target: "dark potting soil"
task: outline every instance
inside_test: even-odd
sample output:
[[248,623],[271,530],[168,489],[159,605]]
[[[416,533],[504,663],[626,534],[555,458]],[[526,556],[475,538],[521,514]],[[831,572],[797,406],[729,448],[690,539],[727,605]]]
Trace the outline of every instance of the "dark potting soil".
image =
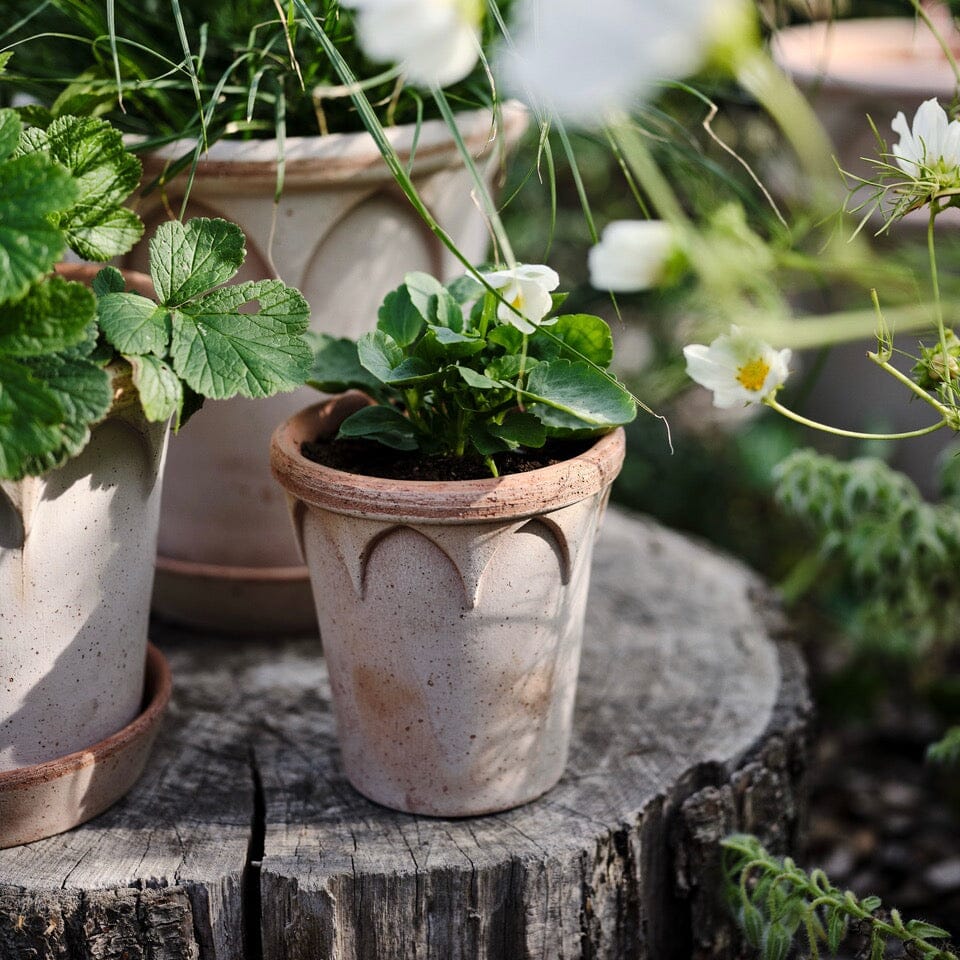
[[[334,469],[356,474],[390,479],[424,481],[448,481],[488,479],[492,476],[487,465],[480,456],[450,457],[425,457],[417,452],[396,451],[375,442],[358,439],[328,440],[322,439],[312,442],[304,442],[301,447],[302,454],[309,460]],[[553,465],[575,457],[590,447],[596,440],[549,441],[543,448],[495,454],[494,459],[500,475],[525,472]]]

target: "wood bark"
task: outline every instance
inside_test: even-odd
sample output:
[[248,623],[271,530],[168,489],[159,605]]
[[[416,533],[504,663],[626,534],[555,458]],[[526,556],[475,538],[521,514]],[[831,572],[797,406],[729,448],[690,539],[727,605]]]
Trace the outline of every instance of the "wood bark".
[[734,828],[756,831],[776,849],[791,849],[803,820],[802,786],[810,707],[801,663],[761,579],[732,560],[642,519],[610,511],[596,553],[570,764],[560,785],[535,803],[500,815],[460,820],[419,818],[384,810],[354,793],[339,770],[327,679],[317,638],[234,638],[189,634],[155,623],[153,636],[170,658],[176,684],[171,714],[143,780],[116,808],[68,834],[0,853],[0,960],[574,960],[747,956],[719,898],[720,839]]

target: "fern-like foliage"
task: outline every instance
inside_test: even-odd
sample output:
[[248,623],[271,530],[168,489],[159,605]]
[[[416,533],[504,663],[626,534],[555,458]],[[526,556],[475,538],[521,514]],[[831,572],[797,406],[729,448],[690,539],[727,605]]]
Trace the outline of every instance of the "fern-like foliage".
[[954,573],[960,564],[960,511],[948,503],[934,505],[924,501],[912,481],[875,459],[866,458],[843,462],[805,449],[792,454],[778,466],[776,498],[786,513],[803,521],[817,538],[820,561],[835,572],[852,613],[847,628],[859,641],[893,654],[920,655],[936,645],[950,645],[960,640],[960,582]]
[[947,730],[942,738],[928,747],[927,754],[928,759],[940,764],[960,769],[960,726],[954,726]]
[[819,960],[823,950],[834,957],[849,936],[866,941],[868,951],[856,954],[875,960],[884,960],[890,947],[905,950],[907,956],[929,960],[960,960],[949,944],[947,931],[921,920],[904,921],[897,910],[884,911],[879,897],[869,896],[861,899],[832,885],[823,870],[803,871],[789,858],[780,859],[770,855],[754,836],[733,834],[724,841],[728,899],[749,944],[758,950],[762,960],[785,960],[796,947],[799,955]]

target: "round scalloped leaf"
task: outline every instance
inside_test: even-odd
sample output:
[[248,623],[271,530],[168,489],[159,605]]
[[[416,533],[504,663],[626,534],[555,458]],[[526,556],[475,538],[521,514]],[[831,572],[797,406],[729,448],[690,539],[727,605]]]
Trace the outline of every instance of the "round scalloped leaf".
[[24,294],[32,283],[49,271],[62,254],[66,245],[62,231],[50,222],[50,216],[71,207],[78,192],[68,173],[44,156],[20,156],[0,163],[0,302],[16,299]]

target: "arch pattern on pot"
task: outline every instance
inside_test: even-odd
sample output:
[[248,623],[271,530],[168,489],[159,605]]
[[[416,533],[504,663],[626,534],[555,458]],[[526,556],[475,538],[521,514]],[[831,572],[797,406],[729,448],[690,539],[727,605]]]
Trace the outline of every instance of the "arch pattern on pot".
[[560,584],[569,585],[577,566],[579,547],[587,541],[588,527],[598,521],[591,498],[550,513],[505,523],[397,523],[351,517],[347,523],[339,515],[320,509],[312,509],[301,501],[291,500],[291,514],[298,542],[305,555],[304,523],[309,512],[313,523],[320,527],[339,564],[344,567],[357,598],[365,599],[368,591],[367,570],[379,546],[398,531],[409,530],[426,540],[450,562],[463,587],[465,610],[476,609],[485,586],[485,575],[498,550],[511,548],[511,540],[518,532],[528,532],[542,537],[552,548],[557,560]]

